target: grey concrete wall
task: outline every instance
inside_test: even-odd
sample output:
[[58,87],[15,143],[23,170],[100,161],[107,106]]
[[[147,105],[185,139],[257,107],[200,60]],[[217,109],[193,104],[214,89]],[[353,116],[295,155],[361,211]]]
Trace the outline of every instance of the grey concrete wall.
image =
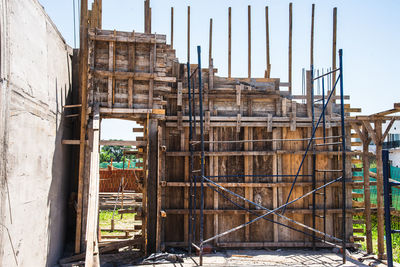
[[68,170],[69,148],[61,146],[61,140],[67,133],[67,124],[62,118],[62,107],[71,91],[71,51],[37,0],[0,0],[1,59],[0,72],[1,84],[0,107],[0,177],[1,181],[0,212],[0,266],[16,266],[16,260],[19,266],[52,266],[62,254],[65,231],[66,203],[68,188]]

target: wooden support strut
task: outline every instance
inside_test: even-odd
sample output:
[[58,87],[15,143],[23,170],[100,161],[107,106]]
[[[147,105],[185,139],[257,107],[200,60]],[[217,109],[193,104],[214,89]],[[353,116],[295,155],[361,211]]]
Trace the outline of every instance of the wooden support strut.
[[97,104],[94,109],[93,118],[93,143],[91,155],[90,170],[89,192],[88,207],[88,211],[86,227],[86,249],[85,266],[91,267],[95,266],[99,266],[99,256],[97,235],[98,219],[98,211],[99,175],[99,140],[100,136],[99,132],[100,128],[100,118],[99,107]]
[[270,51],[269,32],[269,15],[268,6],[266,6],[265,9],[266,30],[266,65],[267,63],[266,69],[265,78],[270,78],[271,72],[270,55]]
[[231,78],[231,7],[229,7],[228,12],[228,78]]
[[170,45],[171,45],[171,49],[173,49],[174,41],[174,9],[175,8],[171,7],[171,38],[170,36],[171,40]]
[[81,236],[82,228],[83,190],[83,179],[84,167],[85,147],[86,139],[85,141],[86,131],[86,119],[87,91],[87,73],[88,69],[87,65],[88,59],[88,44],[87,40],[88,34],[88,5],[87,0],[81,0],[81,6],[80,47],[79,70],[81,94],[81,104],[82,106],[81,111],[80,134],[80,143],[79,166],[78,186],[77,203],[76,225],[75,242],[75,253],[81,253]]
[[251,7],[252,6],[248,5],[248,78],[251,78]]
[[289,61],[288,64],[289,68],[288,73],[289,91],[289,94],[292,94],[292,27],[292,4],[291,2],[289,5],[289,53],[288,57]]
[[310,66],[313,66],[314,64],[314,26],[315,8],[315,4],[312,4],[312,10],[311,27],[311,33],[310,50]]

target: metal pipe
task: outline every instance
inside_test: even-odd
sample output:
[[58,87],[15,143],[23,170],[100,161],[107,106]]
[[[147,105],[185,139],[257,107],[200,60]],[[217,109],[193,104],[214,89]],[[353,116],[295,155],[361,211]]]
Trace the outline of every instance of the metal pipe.
[[[287,204],[289,200],[298,176],[303,165],[307,154],[309,150],[310,146],[315,135],[316,130],[318,127],[322,117],[322,115],[325,111],[330,99],[332,95],[333,90],[332,90],[328,97],[327,102],[323,108],[322,112],[316,125],[311,136],[311,138],[308,144],[304,155],[303,156],[301,163],[298,170],[296,174],[296,176],[292,184],[289,194],[286,201]],[[339,80],[340,76],[339,76],[335,84],[335,88]],[[283,215],[285,211],[285,207],[282,211],[282,213]]]
[[188,247],[189,255],[191,254],[191,250],[192,246],[191,247],[193,233],[192,232],[192,221],[193,217],[192,210],[193,188],[192,180],[193,178],[193,146],[191,140],[192,142],[192,112],[191,97],[190,76],[190,64],[188,61],[187,65],[188,85],[188,93],[189,115],[189,146],[190,156],[189,160],[190,168],[190,175],[189,182],[190,180],[189,197],[189,234]]
[[[238,204],[226,196],[221,192],[213,187],[209,184],[207,184],[208,187],[219,194],[220,195],[227,200],[237,207],[250,213],[254,215],[259,216],[259,214]],[[262,218],[273,223],[297,232],[304,234],[304,235],[312,237],[312,234],[310,234],[306,232],[295,228],[280,222],[264,217]],[[324,234],[324,239],[317,237],[315,238],[323,242],[336,247],[341,247],[331,242],[327,242],[325,239],[325,235]]]
[[298,222],[283,215],[275,212],[295,202],[308,196],[317,191],[338,181],[342,179],[342,177],[340,177],[327,183],[327,184],[321,186],[316,189],[309,192],[295,199],[272,210],[270,210],[260,205],[241,196],[229,190],[209,179],[205,177],[202,178],[205,180],[223,190],[239,198],[260,208],[268,212],[250,221],[219,234],[204,241],[203,243],[206,243],[218,238],[235,231],[247,226],[263,218],[272,213],[284,219],[301,226],[311,231],[313,231],[326,236],[336,241],[340,242],[343,241],[333,236],[327,234],[308,226]]
[[203,117],[203,113],[202,90],[202,84],[201,61],[201,47],[197,45],[198,59],[198,65],[199,77],[198,81],[199,87],[199,96],[200,118],[200,123],[201,145],[201,192],[200,215],[200,250],[199,254],[200,258],[200,266],[202,266],[203,262],[203,246],[204,218],[203,212],[204,208],[204,178],[203,180],[204,174],[204,155],[205,157],[204,148],[204,140]]
[[316,78],[313,79],[316,80],[328,75],[340,70],[340,68],[337,69],[333,70],[334,71],[329,71],[326,73],[316,77]]
[[391,237],[392,232],[391,228],[390,199],[390,194],[389,173],[389,169],[390,167],[388,163],[389,159],[389,154],[388,150],[382,150],[383,173],[384,193],[384,198],[385,220],[385,225],[386,245],[387,259],[387,263],[388,267],[393,267],[393,263],[392,240],[392,235]]
[[[340,94],[341,104],[340,102],[341,108],[341,121],[342,143],[342,178],[343,176],[342,183],[342,235],[343,233],[342,240],[342,250],[343,264],[347,263],[346,262],[346,149],[345,126],[345,115],[344,110],[343,77],[343,63],[342,61],[343,51],[341,48],[339,51],[340,77],[338,77],[340,80]],[[335,87],[331,89],[333,93],[335,90]]]
[[[323,203],[323,222],[324,232],[326,232],[326,192],[326,188],[324,188],[323,195],[324,202]],[[325,112],[323,112],[323,139],[324,145],[326,142],[326,127]],[[325,79],[324,75],[322,78],[322,101],[323,107],[325,104],[325,88],[324,83]],[[325,185],[326,181],[326,174],[324,171],[324,178],[323,176],[324,182]],[[323,76],[324,74],[324,70],[322,70],[322,74]],[[324,238],[325,240],[325,237]]]

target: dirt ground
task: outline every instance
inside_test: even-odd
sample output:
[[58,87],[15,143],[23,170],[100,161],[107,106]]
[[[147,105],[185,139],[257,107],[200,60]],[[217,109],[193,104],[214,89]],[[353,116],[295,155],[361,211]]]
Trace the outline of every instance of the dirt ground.
[[[205,255],[203,259],[203,266],[293,266],[291,267],[300,266],[387,266],[373,259],[367,259],[362,262],[356,260],[364,256],[361,254],[349,254],[346,264],[342,265],[342,258],[341,254],[334,253],[332,249],[316,250],[318,251],[295,249],[280,249],[278,250],[229,250],[212,254]],[[125,267],[136,266],[161,266],[165,267],[180,266],[185,267],[194,266],[198,266],[199,257],[191,257],[184,258],[184,263],[175,263],[148,265],[137,265],[132,262],[123,264],[122,265],[120,260],[118,264],[102,261],[104,267],[115,266],[121,266]]]

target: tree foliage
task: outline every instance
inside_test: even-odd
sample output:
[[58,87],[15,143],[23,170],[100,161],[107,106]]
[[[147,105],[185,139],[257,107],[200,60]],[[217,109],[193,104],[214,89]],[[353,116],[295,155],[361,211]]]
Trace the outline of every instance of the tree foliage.
[[[122,162],[123,160],[123,151],[126,150],[132,149],[132,147],[130,146],[102,146],[100,154],[100,163],[106,162],[110,163],[113,158],[113,162]],[[126,155],[124,160],[135,159],[135,155]]]

